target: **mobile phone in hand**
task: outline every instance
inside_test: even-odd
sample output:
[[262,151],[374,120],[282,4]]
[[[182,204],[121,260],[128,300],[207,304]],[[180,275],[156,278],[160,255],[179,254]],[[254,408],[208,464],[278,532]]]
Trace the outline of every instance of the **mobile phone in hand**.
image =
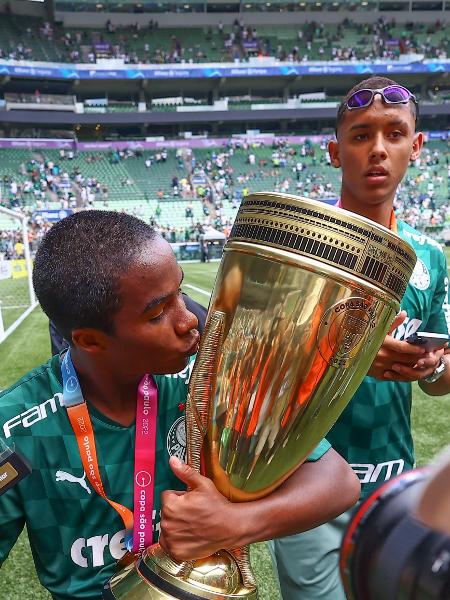
[[446,334],[424,332],[419,331],[406,338],[407,342],[412,344],[421,346],[425,348],[427,352],[431,352],[443,348],[450,341],[450,337]]

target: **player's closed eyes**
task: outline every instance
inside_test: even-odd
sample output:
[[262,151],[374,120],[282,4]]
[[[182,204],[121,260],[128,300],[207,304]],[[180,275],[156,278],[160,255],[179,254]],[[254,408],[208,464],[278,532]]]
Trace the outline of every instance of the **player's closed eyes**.
[[154,322],[152,323],[157,322],[162,319],[165,314],[165,308],[169,305],[171,300],[176,300],[182,293],[181,286],[177,291],[176,295],[162,303],[157,307],[154,310],[159,309],[161,310],[154,315],[152,315],[149,319],[149,321]]
[[149,321],[154,323],[160,320],[161,320],[164,315],[164,311],[162,308],[161,312],[156,315],[149,318]]

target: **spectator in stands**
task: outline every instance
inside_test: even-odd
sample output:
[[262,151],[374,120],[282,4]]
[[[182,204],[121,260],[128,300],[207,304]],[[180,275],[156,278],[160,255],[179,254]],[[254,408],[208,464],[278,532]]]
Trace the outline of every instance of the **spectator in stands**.
[[[98,467],[105,480],[105,493],[129,509],[133,509],[134,423],[140,418],[139,383],[150,386],[158,396],[157,436],[164,441],[185,411],[189,365],[198,347],[197,317],[188,311],[180,293],[182,273],[169,246],[149,226],[131,216],[112,212],[81,212],[57,223],[43,241],[35,259],[33,281],[41,306],[70,342],[70,350],[62,357],[56,356],[1,394],[0,417],[3,435],[33,463],[33,473],[0,497],[0,562],[6,557],[25,524],[42,583],[57,598],[96,598],[115,569],[115,561],[125,554],[123,524],[118,512],[100,496],[85,463],[93,453],[86,452],[85,433],[97,450]],[[167,452],[165,443],[157,447],[154,530],[164,550],[178,560],[205,557],[224,547],[232,548],[270,536],[285,534],[317,525],[351,506],[360,485],[344,461],[323,441],[308,460],[275,492],[261,501],[230,504],[208,480]],[[84,434],[77,436],[80,421],[67,404],[67,387],[62,385],[68,369],[80,392],[78,410],[83,412]],[[35,427],[25,427],[18,416],[43,404],[54,407]],[[90,553],[85,551],[95,540],[99,538],[101,550]],[[169,488],[184,489],[188,486],[192,490],[180,495]],[[183,371],[184,377],[165,377]],[[69,483],[82,480],[82,486]],[[151,523],[153,507],[148,508]]]
[[[417,381],[423,391],[433,397],[450,393],[450,352],[442,348],[430,353],[405,341],[407,337],[418,330],[447,334],[450,327],[450,304],[448,292],[448,277],[445,256],[440,245],[395,218],[393,205],[397,187],[405,174],[409,163],[420,156],[424,134],[416,132],[417,106],[414,96],[391,80],[383,77],[372,77],[358,84],[350,90],[339,107],[336,124],[336,139],[329,144],[332,166],[342,169],[341,207],[362,215],[394,231],[413,246],[419,260],[401,304],[402,311],[397,316],[362,384],[328,435],[334,447],[350,464],[361,477],[362,499],[387,480],[406,469],[412,469],[415,463],[410,418],[412,395],[411,382]],[[341,539],[350,517],[349,513],[307,533],[273,541],[270,546],[278,573],[283,600],[346,600],[339,575],[338,562]],[[378,478],[366,476],[374,473],[374,465],[381,467]]]

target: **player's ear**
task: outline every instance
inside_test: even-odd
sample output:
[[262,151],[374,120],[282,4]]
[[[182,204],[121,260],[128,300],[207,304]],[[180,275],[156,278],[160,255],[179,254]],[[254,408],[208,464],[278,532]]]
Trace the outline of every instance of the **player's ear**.
[[108,340],[107,334],[95,328],[79,328],[72,331],[72,344],[74,347],[86,352],[93,354],[101,352],[106,349]]
[[415,133],[414,138],[412,150],[410,158],[411,161],[415,161],[420,155],[422,147],[423,147],[424,137],[422,132],[419,132]]
[[338,168],[341,166],[339,155],[339,144],[337,140],[330,140],[328,144],[328,151],[330,156],[331,164],[333,167]]

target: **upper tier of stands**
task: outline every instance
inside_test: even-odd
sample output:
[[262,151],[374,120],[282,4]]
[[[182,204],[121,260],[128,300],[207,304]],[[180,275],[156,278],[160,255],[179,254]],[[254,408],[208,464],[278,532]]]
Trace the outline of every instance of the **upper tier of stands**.
[[214,62],[246,60],[251,56],[269,56],[284,60],[306,61],[317,60],[389,59],[397,59],[404,54],[418,54],[430,59],[448,57],[450,40],[444,23],[424,24],[419,22],[397,25],[393,22],[378,21],[374,24],[357,24],[347,19],[338,24],[324,26],[313,22],[302,25],[264,26],[250,27],[236,21],[234,25],[214,28],[196,28],[160,29],[154,20],[148,28],[142,29],[137,25],[130,28],[117,29],[108,21],[103,29],[72,29],[48,24],[36,18],[1,14],[0,23],[0,58],[6,59],[84,63],[93,63],[100,58],[121,58],[126,63],[149,63]]
[[[44,209],[91,208],[122,210],[157,224],[172,240],[185,241],[193,235],[197,224],[212,224],[218,228],[230,227],[241,199],[249,193],[259,191],[280,191],[328,201],[337,200],[340,189],[340,171],[329,166],[326,139],[320,143],[291,144],[287,141],[279,141],[274,146],[230,143],[226,146],[206,149],[132,150],[105,152],[79,152],[56,150],[0,149],[0,204],[30,213]],[[416,227],[432,231],[441,231],[444,224],[450,220],[449,192],[450,152],[448,142],[439,140],[426,143],[420,159],[410,166],[397,195],[396,205],[398,214]],[[0,216],[0,230],[12,227],[11,222]]]

